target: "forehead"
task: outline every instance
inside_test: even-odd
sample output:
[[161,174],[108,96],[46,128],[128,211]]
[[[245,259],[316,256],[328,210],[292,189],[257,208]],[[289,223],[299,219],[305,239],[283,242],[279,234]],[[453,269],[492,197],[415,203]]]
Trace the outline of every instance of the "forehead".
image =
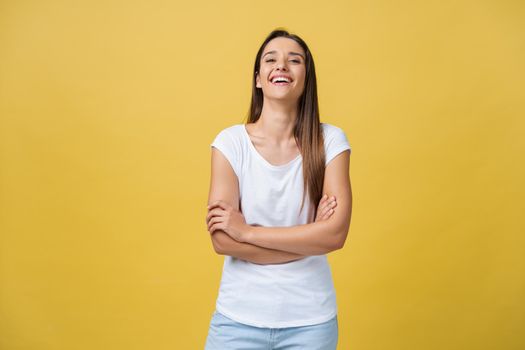
[[289,38],[279,37],[275,38],[268,42],[263,52],[263,55],[270,51],[284,52],[287,53],[291,51],[300,53],[304,55],[304,51],[300,45],[294,40]]

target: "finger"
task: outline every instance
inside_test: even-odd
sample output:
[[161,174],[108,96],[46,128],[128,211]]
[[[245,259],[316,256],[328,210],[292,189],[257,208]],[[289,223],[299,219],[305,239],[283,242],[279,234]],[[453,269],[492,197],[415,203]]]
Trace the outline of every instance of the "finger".
[[330,217],[334,212],[335,210],[336,204],[337,206],[336,202],[331,202],[331,203],[323,214],[323,219]]
[[321,212],[321,217],[323,217],[327,212],[328,211],[331,209],[332,205],[333,202],[330,202],[326,204],[323,208]]
[[208,212],[206,216],[206,223],[208,223],[211,218],[216,215],[216,211],[214,210],[212,210]]
[[328,197],[325,193],[321,199],[319,203],[319,207],[320,206],[324,203],[325,203],[328,198]]
[[207,210],[208,208],[208,212],[209,211],[215,208],[220,207],[221,207],[221,204],[219,203],[215,203],[208,205]]
[[330,197],[329,198],[327,194],[324,194],[321,199],[318,206],[316,217],[315,221],[322,219],[324,214],[330,209],[330,204],[334,199],[334,197]]
[[208,231],[209,231],[211,227],[211,226],[217,221],[213,219],[215,218],[211,218],[207,223],[207,227]]
[[317,217],[315,221],[320,221],[324,220],[329,217],[328,212],[330,209],[329,207],[325,207],[323,211],[318,211]]
[[319,204],[318,207],[319,208],[323,208],[328,202],[326,199],[322,199]]
[[322,219],[322,216],[323,218],[325,211],[326,213],[326,206],[322,206],[324,207],[319,208],[317,213],[317,217],[318,219]]
[[320,203],[318,210],[319,213],[323,213],[326,209],[327,207],[329,208],[330,201],[329,203],[329,201],[325,201],[322,203]]
[[210,229],[213,224],[220,223],[224,221],[224,218],[222,217],[213,217],[208,223],[208,229]]
[[321,220],[326,218],[327,214],[330,209],[331,208],[326,208],[322,213],[321,211],[320,218]]
[[211,203],[207,206],[207,209],[210,210],[217,207],[222,207],[224,206],[224,202],[220,200],[216,200],[218,201],[215,201]]
[[322,202],[319,202],[317,209],[318,212],[321,211],[325,204],[326,204],[325,201],[320,201]]
[[212,202],[209,206],[208,204],[208,210],[218,207],[222,208],[223,209],[230,209],[232,206],[225,202],[221,200],[217,200],[219,201]]
[[334,213],[334,209],[331,209],[327,211],[323,217],[323,221],[325,219],[327,219]]
[[209,230],[210,234],[216,233],[215,232],[215,231],[223,229],[222,228],[222,223],[214,223],[210,228]]
[[318,205],[317,212],[318,215],[323,209],[326,205],[327,203],[326,196],[323,196],[320,201]]
[[206,221],[208,222],[212,217],[225,215],[226,211],[220,208],[215,208],[208,213],[206,217]]
[[327,218],[332,215],[335,211],[335,207],[337,206],[337,202],[336,201],[332,201],[328,207],[327,207],[323,217],[326,218]]

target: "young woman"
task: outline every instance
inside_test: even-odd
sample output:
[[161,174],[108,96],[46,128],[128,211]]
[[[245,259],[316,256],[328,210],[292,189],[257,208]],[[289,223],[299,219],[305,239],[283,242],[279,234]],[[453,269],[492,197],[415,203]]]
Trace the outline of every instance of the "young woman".
[[211,181],[206,221],[215,251],[225,257],[220,287],[206,342],[206,349],[335,349],[338,341],[338,327],[336,297],[329,264],[325,254],[343,247],[350,225],[352,197],[349,174],[350,145],[343,130],[334,125],[320,122],[314,62],[306,43],[299,37],[284,30],[278,29],[270,33],[257,52],[254,69],[252,99],[247,124],[237,124],[223,129],[212,142]]

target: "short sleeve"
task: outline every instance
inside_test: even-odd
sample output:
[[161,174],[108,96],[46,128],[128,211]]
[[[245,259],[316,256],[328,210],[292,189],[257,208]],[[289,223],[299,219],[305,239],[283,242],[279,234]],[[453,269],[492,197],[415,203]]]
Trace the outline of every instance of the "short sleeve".
[[227,129],[223,129],[214,139],[210,146],[214,147],[220,151],[227,159],[238,178],[240,178],[240,150],[239,145],[232,132]]
[[325,163],[325,167],[336,156],[340,153],[346,150],[351,150],[351,146],[344,131],[340,128],[333,125],[328,125],[328,123],[325,127],[325,157],[326,159]]

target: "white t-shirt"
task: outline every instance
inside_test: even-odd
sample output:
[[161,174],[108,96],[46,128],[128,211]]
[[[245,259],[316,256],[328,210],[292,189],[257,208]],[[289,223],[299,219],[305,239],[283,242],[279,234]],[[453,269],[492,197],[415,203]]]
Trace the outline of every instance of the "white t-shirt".
[[[325,255],[310,256],[292,262],[277,264],[258,264],[225,255],[222,274],[216,306],[217,311],[238,322],[258,327],[278,328],[311,325],[327,321],[337,314],[336,297],[330,267]],[[244,124],[236,124],[222,130],[211,144],[224,154],[239,179],[240,192],[240,208],[248,225],[275,226],[292,226],[314,222],[313,209],[307,194],[303,210],[299,214],[303,192],[302,155],[284,165],[272,165],[260,154],[252,143]],[[331,124],[321,123],[324,134],[324,142],[327,164],[338,154],[347,149],[351,151],[351,147],[343,130]]]

